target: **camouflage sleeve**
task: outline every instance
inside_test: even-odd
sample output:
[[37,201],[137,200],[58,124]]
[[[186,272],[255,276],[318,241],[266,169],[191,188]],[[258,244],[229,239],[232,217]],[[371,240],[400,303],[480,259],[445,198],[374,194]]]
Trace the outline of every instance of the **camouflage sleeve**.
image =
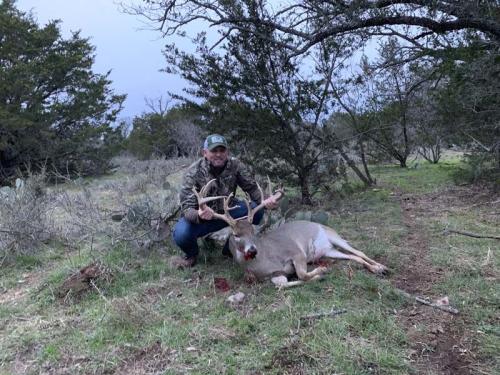
[[187,219],[192,222],[198,222],[198,214],[197,216],[198,205],[196,197],[192,191],[193,187],[196,187],[196,181],[195,177],[196,173],[196,167],[192,166],[186,173],[183,178],[183,180],[180,191],[179,196],[181,207],[181,212],[183,216]]
[[261,196],[253,173],[246,165],[238,161],[237,178],[237,182],[238,186],[240,186],[242,190],[250,195],[251,200],[260,205],[261,200]]

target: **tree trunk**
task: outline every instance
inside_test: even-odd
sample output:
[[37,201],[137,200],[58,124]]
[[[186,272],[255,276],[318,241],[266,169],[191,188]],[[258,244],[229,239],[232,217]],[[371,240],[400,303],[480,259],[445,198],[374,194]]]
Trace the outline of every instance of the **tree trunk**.
[[369,178],[363,174],[363,172],[359,169],[355,163],[347,154],[343,149],[342,145],[337,145],[336,147],[342,157],[346,162],[349,166],[355,173],[358,177],[366,186],[370,186],[374,185],[374,181],[373,181],[370,176]]
[[361,157],[363,166],[367,180],[369,183],[368,187],[369,186],[377,185],[376,184],[376,180],[371,177],[367,164],[366,160],[366,156],[364,148],[363,141],[361,140],[359,140],[358,145],[359,143]]
[[303,174],[302,174],[300,175],[299,176],[299,182],[301,190],[301,203],[305,205],[312,205],[312,201],[310,192],[308,184],[308,180],[307,175]]

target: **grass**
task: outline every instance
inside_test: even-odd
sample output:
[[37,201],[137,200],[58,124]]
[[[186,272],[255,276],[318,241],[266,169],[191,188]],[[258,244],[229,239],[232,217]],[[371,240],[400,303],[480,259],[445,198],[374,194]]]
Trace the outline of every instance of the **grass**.
[[[384,260],[395,275],[385,279],[377,278],[354,265],[352,275],[346,262],[334,265],[324,280],[288,290],[277,290],[267,283],[249,285],[244,282],[244,274],[231,261],[220,256],[220,249],[205,250],[196,269],[181,271],[168,268],[168,257],[178,252],[169,246],[146,254],[139,254],[124,246],[104,246],[68,253],[60,249],[45,249],[35,256],[24,256],[15,264],[2,269],[0,285],[4,293],[0,295],[0,374],[49,372],[74,373],[103,373],[284,374],[415,374],[422,370],[410,359],[414,344],[398,314],[412,305],[395,291],[392,279],[398,276],[407,260],[407,238],[412,229],[404,224],[404,213],[398,195],[402,193],[419,197],[446,192],[453,184],[451,175],[458,162],[452,160],[441,166],[422,163],[415,169],[404,170],[390,166],[375,167],[374,174],[381,185],[365,191],[356,189],[331,212],[330,225],[357,247],[372,257]],[[498,360],[498,281],[499,259],[494,256],[495,240],[474,239],[462,236],[443,236],[442,229],[447,227],[494,234],[498,223],[488,215],[488,207],[480,205],[470,208],[449,206],[447,211],[434,212],[431,219],[415,218],[428,241],[430,266],[444,270],[444,278],[429,291],[433,296],[448,295],[451,302],[460,309],[464,332],[473,332],[475,366],[485,373],[500,371]],[[81,295],[65,300],[57,297],[55,291],[70,273],[95,259],[99,259],[113,271],[112,279]],[[345,308],[345,314],[308,321],[303,316]],[[238,291],[246,294],[243,304],[232,306],[226,302],[227,296]],[[226,278],[232,290],[226,294],[216,288],[214,278]],[[18,282],[22,274],[30,275],[25,283]],[[27,365],[19,372],[19,357]]]

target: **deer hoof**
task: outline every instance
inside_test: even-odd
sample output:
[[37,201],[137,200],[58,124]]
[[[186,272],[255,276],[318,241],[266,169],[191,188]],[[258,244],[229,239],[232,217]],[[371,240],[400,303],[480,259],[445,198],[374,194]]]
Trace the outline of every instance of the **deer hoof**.
[[316,268],[318,275],[322,275],[328,271],[328,268],[324,266],[320,266]]
[[389,270],[387,267],[381,264],[375,263],[377,264],[371,265],[370,270],[371,272],[376,274],[379,275],[383,275],[388,274]]

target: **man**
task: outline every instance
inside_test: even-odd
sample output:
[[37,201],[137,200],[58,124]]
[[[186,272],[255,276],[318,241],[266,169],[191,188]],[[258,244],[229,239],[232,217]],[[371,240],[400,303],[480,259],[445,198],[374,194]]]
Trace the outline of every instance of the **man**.
[[[207,137],[204,143],[203,157],[189,167],[184,177],[180,193],[180,198],[182,217],[174,227],[173,236],[175,242],[185,254],[183,258],[174,260],[173,265],[179,268],[191,267],[195,265],[199,250],[197,242],[197,238],[219,230],[227,226],[227,222],[217,219],[212,219],[214,212],[223,213],[223,203],[222,199],[209,202],[203,209],[198,206],[196,197],[192,191],[193,187],[198,191],[211,180],[215,180],[206,196],[228,196],[236,191],[237,185],[250,196],[252,209],[261,203],[261,197],[255,179],[246,166],[237,159],[229,156],[229,151],[226,139],[222,135],[214,134]],[[244,202],[233,198],[229,205],[237,207],[229,212],[233,218],[239,218],[247,215],[247,208]],[[271,197],[265,200],[265,208],[277,208],[277,201]],[[261,221],[264,212],[262,210],[255,214],[253,223],[257,224]],[[222,253],[229,255],[229,250],[226,244]]]

